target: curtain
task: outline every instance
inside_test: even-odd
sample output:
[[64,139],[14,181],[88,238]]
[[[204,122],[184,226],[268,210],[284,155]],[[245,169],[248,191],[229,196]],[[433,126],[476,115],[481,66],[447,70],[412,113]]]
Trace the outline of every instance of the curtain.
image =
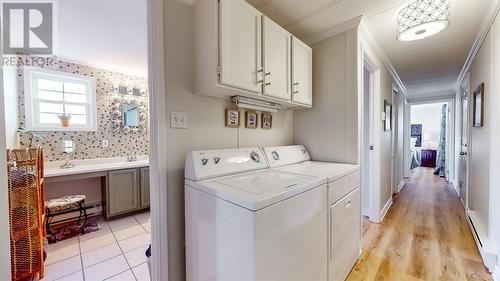
[[446,162],[445,162],[446,140],[446,122],[447,106],[446,104],[442,106],[441,114],[441,118],[440,135],[437,156],[436,163],[436,167],[434,173],[435,175],[439,175],[441,177],[445,177],[445,168]]

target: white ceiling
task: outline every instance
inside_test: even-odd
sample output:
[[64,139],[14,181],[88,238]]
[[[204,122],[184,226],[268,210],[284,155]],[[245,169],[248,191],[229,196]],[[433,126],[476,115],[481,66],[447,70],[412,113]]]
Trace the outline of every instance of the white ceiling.
[[55,54],[62,59],[95,67],[143,77],[147,77],[147,43],[146,0],[57,0],[56,34]]
[[479,31],[488,9],[492,6],[494,0],[450,0],[451,4],[450,14],[451,24],[446,30],[434,36],[419,41],[409,42],[400,42],[396,40],[397,32],[397,13],[407,4],[415,0],[265,0],[246,0],[250,3],[298,37],[304,39],[328,30],[335,26],[361,15],[366,16],[375,39],[390,59],[407,88],[409,96],[414,97],[444,95],[451,94],[461,69]]

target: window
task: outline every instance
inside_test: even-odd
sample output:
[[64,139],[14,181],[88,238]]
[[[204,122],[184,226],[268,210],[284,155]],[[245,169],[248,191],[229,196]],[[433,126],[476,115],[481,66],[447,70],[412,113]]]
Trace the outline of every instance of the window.
[[[39,131],[96,131],[96,109],[95,80],[90,77],[43,69],[28,68],[24,70],[25,94],[26,127],[30,130]],[[71,114],[70,125],[67,127],[63,127],[58,117],[60,114]]]

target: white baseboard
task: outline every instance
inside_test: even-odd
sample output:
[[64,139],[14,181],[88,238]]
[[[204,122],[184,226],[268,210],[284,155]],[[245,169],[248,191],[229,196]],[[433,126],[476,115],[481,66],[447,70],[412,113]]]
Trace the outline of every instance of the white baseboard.
[[451,181],[452,185],[453,185],[454,189],[459,197],[460,197],[459,190],[459,188],[456,181],[454,180],[455,181]]
[[467,219],[468,224],[471,231],[484,264],[490,273],[496,274],[498,276],[500,272],[498,272],[497,257],[497,253],[493,250],[494,248],[491,243],[487,234],[477,218],[475,211],[468,210],[467,213],[468,218]]
[[399,184],[397,188],[397,191],[395,192],[399,193],[402,189],[406,183],[408,181],[405,179],[403,179]]
[[362,215],[368,217],[370,216],[370,212],[369,209],[365,208],[362,208]]
[[393,202],[392,197],[385,203],[384,207],[379,215],[378,221],[379,223],[382,222],[386,215],[388,211],[392,205]]
[[492,276],[494,281],[500,281],[500,265],[497,265],[495,268],[495,269]]

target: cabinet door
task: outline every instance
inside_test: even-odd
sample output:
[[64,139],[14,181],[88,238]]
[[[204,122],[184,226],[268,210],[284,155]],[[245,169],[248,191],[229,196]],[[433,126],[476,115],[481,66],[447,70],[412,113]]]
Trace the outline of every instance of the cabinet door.
[[243,0],[220,0],[220,83],[226,85],[257,93],[262,93],[262,87],[263,71],[261,65],[261,13]]
[[150,206],[150,187],[149,172],[149,168],[141,168],[140,171],[140,188],[141,198],[140,196],[141,202],[141,208],[148,207]]
[[123,170],[112,171],[108,172],[107,201],[107,211],[108,215],[113,215],[133,211],[139,208],[139,185],[137,175],[139,169],[127,169]]
[[291,57],[291,34],[280,26],[263,16],[263,66],[265,75],[264,82],[264,89],[263,94],[269,96],[289,101],[291,97],[290,79],[291,73],[290,63]]
[[306,105],[312,105],[312,52],[311,48],[299,40],[293,37],[292,50],[292,101]]

